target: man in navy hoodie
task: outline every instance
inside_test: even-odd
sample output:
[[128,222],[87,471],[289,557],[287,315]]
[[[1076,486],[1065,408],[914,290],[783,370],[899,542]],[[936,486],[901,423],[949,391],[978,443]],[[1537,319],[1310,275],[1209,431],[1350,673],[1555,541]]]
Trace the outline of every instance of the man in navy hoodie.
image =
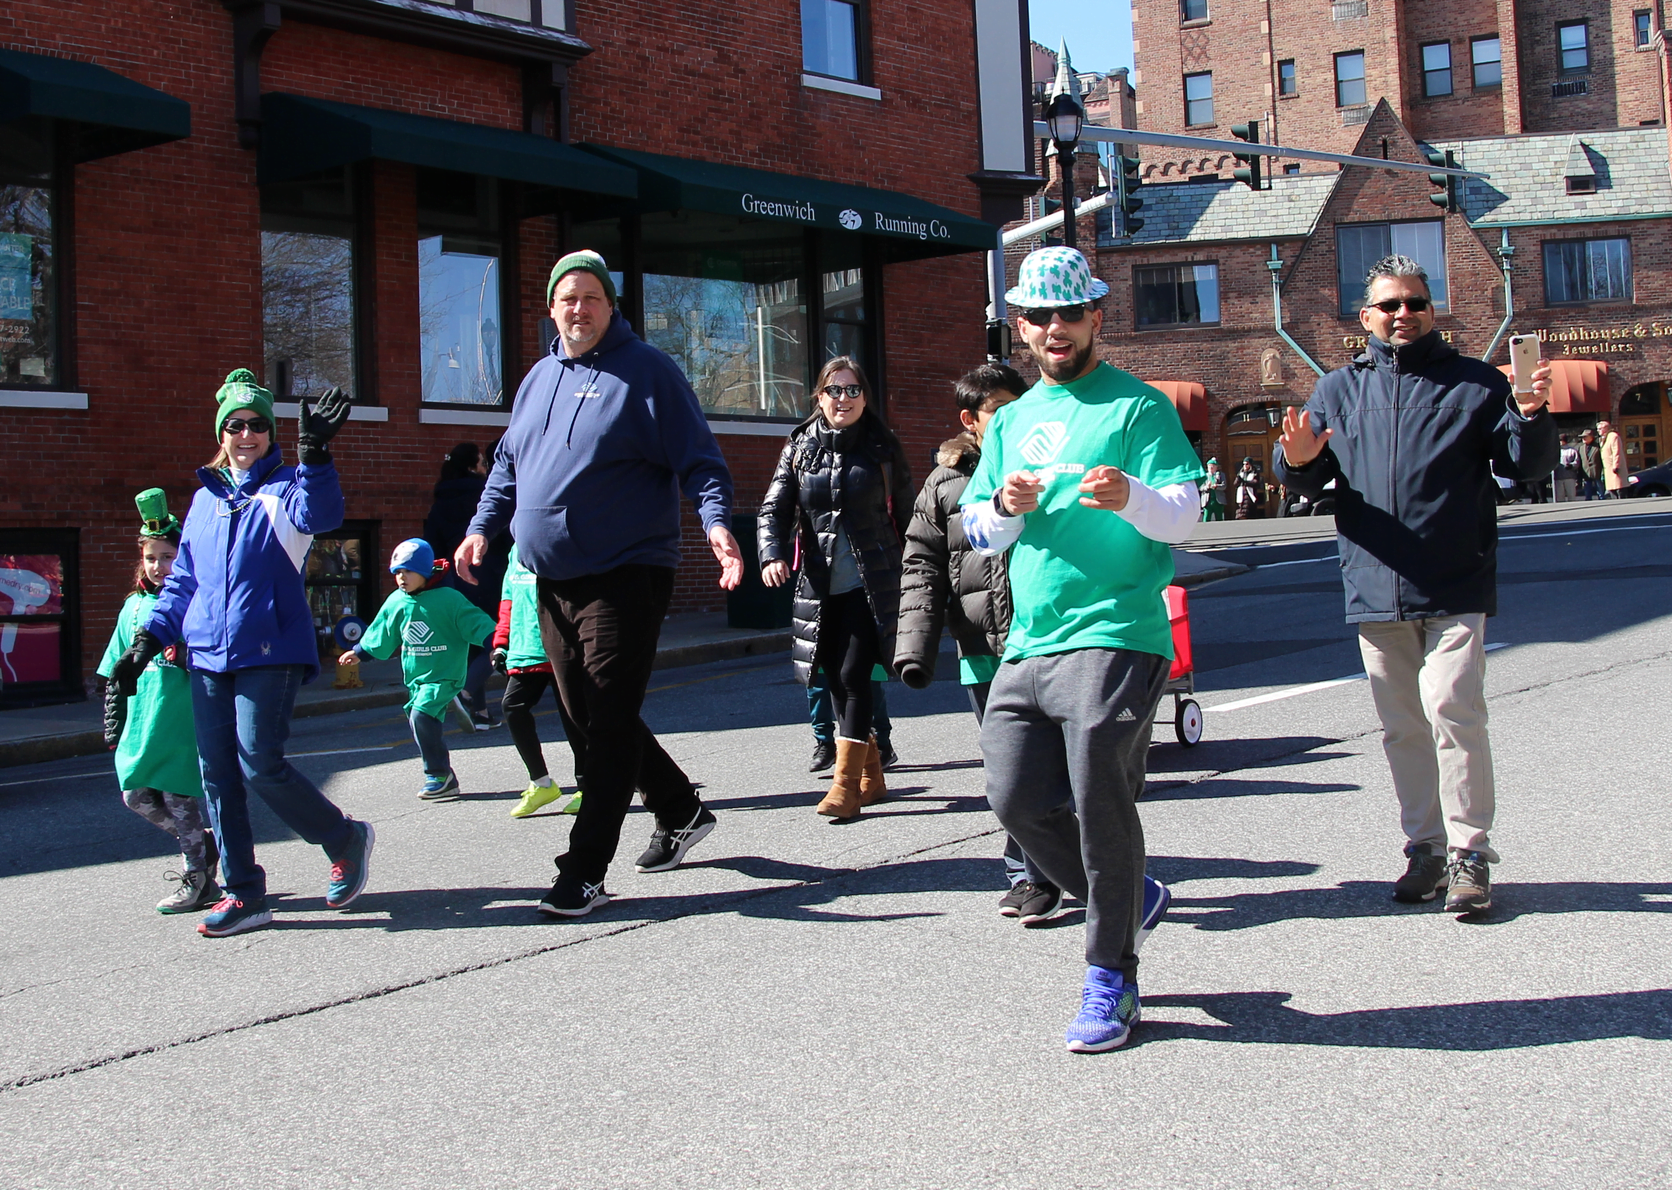
[[458,575],[471,583],[492,538],[509,524],[523,564],[536,575],[542,637],[565,708],[583,738],[586,765],[579,782],[586,792],[555,882],[538,909],[553,916],[580,917],[609,899],[603,884],[635,787],[657,820],[649,848],[637,861],[638,872],[671,870],[716,824],[687,777],[639,718],[680,556],[680,491],[693,501],[721,570],[720,586],[730,591],[742,580],[742,555],[728,527],[732,490],[729,472],[691,386],[672,359],[639,338],[617,308],[614,285],[602,256],[583,250],[563,257],[549,274],[548,305],[560,337],[524,380],[468,535],[454,554]]

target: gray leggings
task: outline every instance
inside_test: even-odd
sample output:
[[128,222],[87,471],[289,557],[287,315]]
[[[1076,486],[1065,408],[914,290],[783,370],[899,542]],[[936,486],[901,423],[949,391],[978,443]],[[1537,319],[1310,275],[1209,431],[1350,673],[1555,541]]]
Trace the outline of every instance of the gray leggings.
[[124,804],[148,821],[174,836],[178,842],[187,871],[205,871],[211,867],[209,854],[212,844],[203,809],[203,799],[168,793],[150,788],[140,788],[123,791]]

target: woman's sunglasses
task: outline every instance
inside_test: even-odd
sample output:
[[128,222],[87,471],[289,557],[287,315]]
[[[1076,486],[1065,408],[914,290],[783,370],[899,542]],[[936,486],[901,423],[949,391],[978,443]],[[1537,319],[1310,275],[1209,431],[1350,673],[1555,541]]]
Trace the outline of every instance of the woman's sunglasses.
[[1389,299],[1371,304],[1373,307],[1386,314],[1394,314],[1403,306],[1412,313],[1421,313],[1427,311],[1432,304],[1431,299],[1424,297],[1411,297],[1407,298]]
[[1054,316],[1059,317],[1065,323],[1078,323],[1084,318],[1088,307],[1084,303],[1057,307],[1034,309],[1026,309],[1019,311],[1020,317],[1029,323],[1038,327],[1048,326]]
[[242,434],[246,429],[252,433],[259,434],[271,433],[272,424],[268,419],[261,417],[243,419],[234,417],[226,420],[222,426],[223,433],[235,436]]
[[856,400],[864,397],[864,389],[860,384],[839,385],[831,384],[821,389],[821,394],[832,399],[843,399]]

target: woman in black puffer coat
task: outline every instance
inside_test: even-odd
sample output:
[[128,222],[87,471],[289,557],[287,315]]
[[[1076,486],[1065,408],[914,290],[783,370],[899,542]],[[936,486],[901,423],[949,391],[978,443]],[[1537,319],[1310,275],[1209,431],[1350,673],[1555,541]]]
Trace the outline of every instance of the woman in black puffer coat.
[[871,390],[857,362],[840,356],[824,365],[815,387],[818,411],[790,433],[757,519],[762,581],[771,588],[784,584],[799,553],[800,574],[796,589],[792,656],[798,676],[807,683],[815,667],[822,669],[830,686],[837,722],[837,757],[832,787],[816,811],[837,820],[849,820],[886,794],[879,752],[871,730],[871,672],[878,662],[892,670],[902,571],[902,544],[911,509],[912,482],[900,443],[871,405]]

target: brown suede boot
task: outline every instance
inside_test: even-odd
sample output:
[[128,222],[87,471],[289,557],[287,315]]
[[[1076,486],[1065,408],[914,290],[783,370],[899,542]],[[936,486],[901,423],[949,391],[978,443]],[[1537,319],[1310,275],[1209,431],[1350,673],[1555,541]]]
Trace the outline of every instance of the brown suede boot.
[[860,783],[866,756],[866,745],[861,742],[839,737],[835,740],[837,752],[832,784],[826,796],[817,806],[816,813],[840,821],[850,820],[859,816],[861,808]]
[[885,799],[888,792],[886,786],[879,748],[874,734],[869,740],[864,755],[859,787],[860,805],[865,806],[872,805]]

